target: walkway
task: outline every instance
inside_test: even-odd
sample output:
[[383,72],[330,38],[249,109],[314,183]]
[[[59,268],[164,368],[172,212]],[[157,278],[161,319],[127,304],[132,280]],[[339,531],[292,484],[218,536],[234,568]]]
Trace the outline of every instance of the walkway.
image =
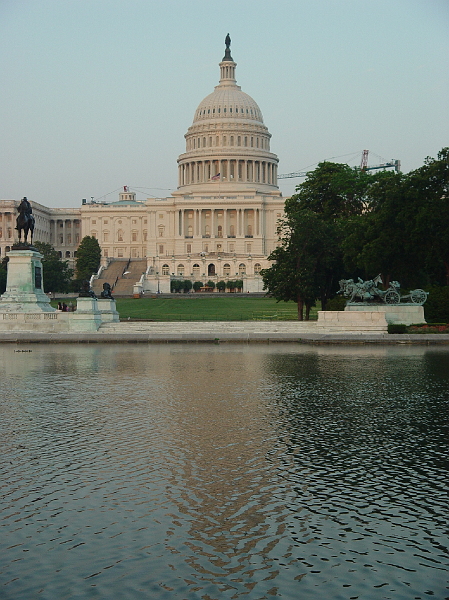
[[449,344],[449,334],[415,335],[404,334],[400,335],[364,333],[327,332],[317,327],[317,322],[281,321],[191,322],[143,322],[123,321],[119,323],[102,324],[98,332],[86,333],[62,333],[0,332],[0,342],[25,343],[45,342],[76,343],[175,343],[179,342],[228,343],[262,343],[279,342],[341,344],[355,343],[406,344],[421,344],[434,345]]

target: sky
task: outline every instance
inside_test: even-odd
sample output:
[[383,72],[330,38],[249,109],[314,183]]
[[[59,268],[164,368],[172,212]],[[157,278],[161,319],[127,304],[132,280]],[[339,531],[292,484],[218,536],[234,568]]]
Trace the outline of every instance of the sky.
[[[272,137],[271,150],[279,156],[279,173],[313,170],[318,162],[329,159],[358,166],[364,149],[369,150],[370,165],[399,158],[404,173],[420,167],[427,156],[434,156],[449,143],[449,0],[208,0],[0,0],[0,199],[19,199],[24,196],[48,207],[79,207],[82,198],[115,201],[124,184],[137,192],[137,199],[168,196],[177,187],[177,156],[185,151],[184,135],[191,124],[197,105],[217,86],[226,33],[230,32],[232,55],[237,64],[237,84],[258,103]],[[282,195],[289,196],[303,179],[280,179]]]

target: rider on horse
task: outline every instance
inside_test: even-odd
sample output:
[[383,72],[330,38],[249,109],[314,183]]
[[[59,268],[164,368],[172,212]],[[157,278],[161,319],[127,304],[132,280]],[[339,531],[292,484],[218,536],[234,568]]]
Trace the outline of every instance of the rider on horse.
[[19,243],[21,242],[22,230],[24,231],[24,243],[28,242],[27,241],[28,232],[31,231],[31,235],[30,244],[32,242],[35,220],[32,214],[32,208],[30,203],[25,196],[21,201],[19,205],[18,210],[19,214],[16,220],[16,228],[19,234]]

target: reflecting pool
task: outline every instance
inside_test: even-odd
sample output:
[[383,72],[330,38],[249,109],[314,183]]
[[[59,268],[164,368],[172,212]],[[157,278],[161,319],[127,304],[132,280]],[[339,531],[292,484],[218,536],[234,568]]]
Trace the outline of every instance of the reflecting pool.
[[0,479],[0,598],[5,600],[144,599],[282,599],[402,600],[449,597],[448,581],[449,565],[448,539],[449,349],[406,346],[198,345],[88,345],[38,344],[26,346],[0,345],[1,448]]

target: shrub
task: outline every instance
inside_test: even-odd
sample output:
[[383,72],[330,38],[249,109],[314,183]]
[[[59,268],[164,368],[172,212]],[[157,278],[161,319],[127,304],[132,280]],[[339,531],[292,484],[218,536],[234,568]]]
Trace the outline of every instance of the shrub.
[[204,286],[203,282],[199,281],[195,281],[193,284],[193,288],[195,292],[197,292]]
[[424,305],[424,309],[426,321],[430,323],[434,322],[447,323],[449,322],[449,286],[434,286],[425,291],[429,291],[429,295],[425,304]]
[[192,288],[192,281],[190,280],[183,280],[182,283],[182,288],[184,293],[188,293]]
[[177,292],[179,293],[181,291],[183,282],[179,280],[172,280],[170,284],[171,290],[171,292]]
[[327,301],[326,306],[326,311],[342,311],[345,309],[346,303],[346,299],[342,296],[338,295],[340,296],[335,296]]
[[391,334],[403,334],[407,332],[407,326],[404,324],[390,324],[392,323],[388,324],[388,333]]

